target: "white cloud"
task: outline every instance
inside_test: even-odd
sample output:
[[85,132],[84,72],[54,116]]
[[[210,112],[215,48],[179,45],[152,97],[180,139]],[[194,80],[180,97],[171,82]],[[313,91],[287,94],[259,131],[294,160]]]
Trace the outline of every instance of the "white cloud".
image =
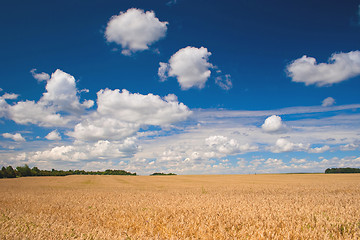
[[290,162],[291,163],[298,164],[302,164],[307,162],[307,160],[305,159],[300,159],[292,158]]
[[33,69],[29,72],[31,72],[33,77],[37,80],[39,81],[37,82],[48,81],[50,79],[50,75],[44,72],[40,73],[36,73],[36,70],[38,69]]
[[1,135],[5,138],[7,138],[11,139],[15,141],[26,141],[24,137],[21,137],[23,136],[19,133],[12,134],[10,133],[4,133]]
[[58,131],[56,130],[55,130],[51,132],[46,136],[45,137],[46,139],[51,140],[61,140],[61,137]]
[[322,106],[325,107],[331,106],[334,105],[335,101],[335,99],[331,97],[329,97],[325,98],[322,102]]
[[56,126],[64,126],[70,121],[64,118],[52,108],[48,107],[41,103],[36,103],[33,101],[29,101],[25,101],[17,102],[15,105],[9,106],[8,112],[9,114],[9,118],[19,124],[27,124],[29,123],[47,127]]
[[216,72],[219,76],[215,77],[215,84],[221,88],[225,90],[230,90],[232,87],[231,74],[219,75],[222,71],[208,61],[211,54],[205,47],[196,48],[196,47],[187,46],[187,47],[180,49],[176,53],[172,55],[168,63],[161,62],[159,63],[158,74],[161,82],[166,81],[168,77],[175,77],[177,80],[182,90],[187,90],[191,88],[197,88],[201,89],[205,87],[206,83],[211,75],[211,69],[217,69]]
[[280,138],[276,141],[275,145],[269,148],[273,153],[291,152],[296,151],[306,151],[310,153],[322,153],[329,150],[331,148],[327,145],[325,145],[321,147],[310,148],[310,144],[296,143],[294,143],[284,138]]
[[114,159],[127,158],[132,157],[133,154],[138,151],[138,147],[135,138],[128,138],[122,141],[113,141],[101,140],[94,143],[86,144],[87,143],[59,146],[54,147],[48,150],[42,151],[31,152],[27,154],[30,161],[38,162],[41,161],[55,161],[78,162],[84,160],[91,161],[101,160],[108,159],[106,160]]
[[97,103],[98,107],[97,112],[104,116],[111,116],[119,120],[127,122],[136,123],[143,125],[155,125],[162,126],[185,120],[191,113],[187,106],[182,103],[175,101],[174,95],[171,95],[162,99],[160,96],[151,94],[145,95],[137,93],[133,94],[124,89],[121,93],[119,89],[114,90],[106,89],[100,91],[97,93],[98,97]]
[[238,154],[244,152],[255,151],[259,150],[257,146],[252,146],[248,143],[241,145],[234,139],[229,139],[224,136],[219,135],[215,136],[211,136],[206,139],[205,140],[206,143],[210,149],[210,150],[223,154],[230,154],[230,155],[234,154]]
[[160,77],[160,81],[162,82],[166,81],[168,77],[168,72],[170,67],[171,66],[167,63],[160,62],[159,64],[160,66],[158,70],[158,76]]
[[285,124],[282,121],[281,117],[276,115],[272,115],[265,120],[263,125],[261,126],[264,131],[270,133],[274,133],[285,132],[283,131],[287,129],[286,128]]
[[134,8],[130,8],[125,12],[120,12],[120,14],[112,16],[107,25],[105,33],[105,36],[108,42],[114,42],[122,46],[122,53],[125,55],[130,55],[137,51],[141,51],[149,49],[150,45],[166,36],[167,26],[168,22],[161,22],[159,19],[155,17],[155,13],[151,11],[144,12],[144,10]]
[[331,148],[327,145],[325,145],[321,147],[310,148],[308,151],[310,153],[322,153],[329,150]]
[[281,159],[269,158],[264,162],[265,167],[268,168],[277,168],[284,165],[284,163]]
[[119,89],[114,90],[106,89],[100,90],[97,94],[98,97],[97,102],[98,107],[97,111],[89,115],[82,121],[75,126],[73,132],[68,132],[67,134],[79,140],[89,141],[104,140],[120,140],[134,135],[139,131],[140,127],[149,125],[162,126],[168,126],[174,123],[187,119],[191,112],[183,103],[179,103],[176,96],[172,93],[162,98],[154,94],[143,95],[137,93],[133,94],[124,89],[121,93]]
[[92,100],[85,101],[84,103],[80,103],[80,100],[78,95],[78,91],[76,87],[76,82],[74,77],[67,73],[66,73],[59,69],[57,69],[51,76],[47,83],[46,87],[46,91],[43,95],[39,102],[43,102],[47,105],[52,105],[58,111],[62,111],[74,113],[78,113],[84,110],[84,109],[92,107],[94,103]]
[[81,122],[77,124],[72,132],[69,132],[66,134],[78,140],[88,141],[109,140],[120,140],[134,135],[140,128],[140,124],[134,123],[125,122],[117,119],[112,116],[99,116],[98,114],[94,114],[85,119]]
[[229,74],[224,74],[226,75],[219,76],[215,78],[215,83],[220,87],[225,90],[230,90],[232,88],[232,84],[231,77]]
[[276,144],[270,148],[272,152],[277,153],[285,152],[300,151],[306,151],[308,150],[310,145],[308,144],[297,143],[293,143],[288,140],[283,138],[279,138],[276,142]]
[[[32,101],[20,101],[13,105],[3,105],[8,116],[11,119],[17,123],[22,124],[27,124],[29,123],[47,127],[56,126],[64,126],[68,124],[72,115],[79,115],[83,113],[85,109],[89,108],[95,103],[91,100],[86,100],[82,103],[80,103],[80,99],[78,95],[78,91],[76,87],[76,82],[74,77],[58,69],[51,75],[51,76],[46,85],[46,90],[38,102]],[[68,113],[63,117],[59,112]]]
[[7,93],[3,94],[4,95],[0,97],[3,99],[5,99],[14,100],[18,98],[18,94],[12,94]]
[[288,76],[292,78],[292,81],[297,82],[303,82],[306,86],[314,84],[320,87],[323,86],[327,86],[344,81],[350,78],[360,75],[360,51],[353,51],[346,53],[334,53],[329,60],[329,63],[317,63],[315,58],[309,57],[305,55],[301,58],[295,60],[287,66],[287,70]]
[[[211,54],[207,49],[203,47],[199,48],[189,46],[179,50],[169,59],[169,65],[168,76],[176,77],[181,87],[181,89],[186,90],[190,88],[197,88],[202,89],[207,81],[211,74],[210,68],[214,66],[208,62],[208,59]],[[165,69],[165,65],[163,65],[162,69]]]
[[358,144],[350,143],[345,145],[340,146],[340,150],[343,151],[351,151],[356,150],[360,147],[359,146]]

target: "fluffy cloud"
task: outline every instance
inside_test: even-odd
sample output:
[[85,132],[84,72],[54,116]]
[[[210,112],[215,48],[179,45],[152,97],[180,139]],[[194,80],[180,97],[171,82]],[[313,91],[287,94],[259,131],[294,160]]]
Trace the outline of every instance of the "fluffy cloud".
[[36,70],[38,69],[33,69],[29,72],[31,72],[33,77],[37,80],[39,81],[37,82],[48,81],[50,79],[50,75],[46,73],[42,72],[43,73],[36,73]]
[[51,140],[61,140],[61,137],[58,131],[56,130],[55,130],[51,132],[46,136],[45,137],[46,139]]
[[16,105],[9,106],[8,110],[9,118],[19,124],[29,124],[29,123],[47,127],[56,126],[65,126],[69,121],[69,119],[64,118],[52,108],[47,106],[42,103],[37,103],[33,101],[27,101],[22,101],[15,104]]
[[32,152],[27,154],[30,161],[38,162],[39,161],[59,161],[74,162],[78,162],[82,160],[91,160],[114,159],[118,159],[131,157],[134,153],[138,151],[138,147],[135,138],[128,138],[123,141],[113,141],[101,140],[94,143],[87,144],[58,146],[50,149],[49,150]]
[[329,150],[331,148],[327,145],[325,145],[321,147],[310,148],[308,151],[310,153],[322,153]]
[[[168,63],[161,62],[159,63],[158,74],[161,82],[166,81],[168,77],[175,77],[177,80],[182,90],[187,90],[191,88],[197,88],[201,89],[205,87],[206,83],[211,75],[211,69],[217,69],[217,66],[215,66],[209,62],[209,58],[212,54],[207,49],[203,47],[199,48],[189,46],[179,50],[174,54],[171,57]],[[221,88],[225,90],[230,90],[232,87],[231,75],[225,74],[215,77],[215,84]],[[223,71],[219,70],[215,71],[219,74]]]
[[165,37],[167,29],[167,22],[163,22],[159,21],[159,19],[155,17],[155,13],[153,11],[149,11],[145,12],[140,9],[132,8],[124,12],[120,12],[120,14],[112,16],[107,25],[105,33],[105,36],[108,42],[114,42],[122,46],[122,53],[125,55],[129,55],[134,52],[139,51],[147,50],[150,45],[162,38]]
[[325,98],[322,102],[322,106],[325,107],[331,106],[335,103],[335,99],[331,97],[329,97]]
[[76,125],[73,132],[67,134],[79,140],[88,140],[92,141],[99,140],[120,140],[132,136],[143,126],[151,125],[160,126],[167,126],[176,122],[185,120],[192,112],[183,103],[179,103],[176,96],[172,94],[168,95],[163,98],[154,94],[143,95],[137,93],[133,94],[125,90],[120,91],[119,89],[114,90],[106,89],[98,92],[97,107],[97,111],[90,115],[85,119]]
[[62,111],[74,113],[78,113],[84,110],[84,109],[92,107],[94,103],[92,100],[85,101],[84,103],[80,103],[80,98],[79,100],[78,92],[76,86],[76,82],[74,77],[67,73],[66,73],[59,69],[57,69],[51,76],[47,83],[46,87],[46,91],[40,101],[47,105],[52,105],[58,111]]
[[283,132],[286,128],[285,124],[282,121],[281,117],[276,115],[272,115],[265,120],[263,125],[261,126],[264,131],[270,133],[276,133]]
[[228,139],[228,138],[224,136],[219,135],[217,136],[210,136],[209,138],[205,139],[206,144],[209,146],[210,150],[220,153],[225,154],[237,154],[242,152],[257,151],[259,147],[255,146],[252,146],[249,144],[240,145],[235,139]]
[[1,97],[1,98],[6,100],[6,99],[10,100],[14,100],[18,98],[18,95],[16,94],[12,94],[6,93],[2,96]]
[[[81,103],[76,86],[76,82],[74,77],[58,69],[51,75],[51,76],[46,85],[46,90],[38,102],[32,101],[20,101],[13,105],[9,105],[0,101],[1,104],[5,113],[0,114],[8,117],[17,123],[22,124],[27,124],[29,123],[47,127],[56,126],[64,126],[70,122],[71,115],[79,115],[87,108],[89,108],[95,103],[91,100],[87,100]],[[66,116],[61,116],[60,112],[68,113]]]
[[163,99],[159,96],[151,94],[145,95],[137,93],[133,94],[124,89],[121,93],[119,89],[114,90],[106,89],[98,92],[97,94],[98,98],[97,103],[98,107],[97,112],[104,116],[111,116],[119,120],[127,122],[136,123],[144,125],[168,125],[176,122],[185,120],[191,113],[187,106],[182,103],[179,103],[173,95],[166,97]]
[[185,90],[192,88],[197,88],[202,89],[207,81],[211,74],[210,68],[214,66],[208,62],[208,59],[211,54],[207,49],[203,47],[199,48],[189,46],[178,51],[170,58],[168,66],[166,63],[160,63],[159,73],[160,79],[165,80],[168,73],[168,76],[176,77],[182,89]]
[[306,151],[309,149],[310,145],[308,144],[297,143],[293,143],[288,140],[283,138],[279,138],[276,142],[275,146],[271,147],[271,151],[275,153],[287,152],[296,151]]
[[95,114],[77,124],[72,132],[69,132],[66,134],[78,140],[86,141],[109,140],[120,140],[133,135],[140,129],[140,125],[136,123],[125,122],[109,116],[104,117],[97,114]]
[[329,150],[331,148],[327,145],[325,145],[321,147],[310,148],[310,144],[296,143],[291,142],[288,140],[284,138],[279,138],[276,142],[274,146],[270,147],[270,150],[274,153],[288,152],[299,151],[306,151],[310,153],[322,153]]
[[16,141],[26,141],[25,138],[24,139],[20,133],[10,134],[12,133],[4,133],[1,135],[5,138],[8,138],[13,140]]
[[297,82],[303,82],[306,86],[314,84],[318,86],[326,86],[341,82],[353,77],[360,75],[360,51],[353,51],[346,53],[337,53],[333,54],[329,60],[329,63],[317,63],[315,58],[309,57],[308,58],[305,54],[302,58],[294,60],[292,63],[287,66],[287,70],[288,76],[292,78],[292,81]]

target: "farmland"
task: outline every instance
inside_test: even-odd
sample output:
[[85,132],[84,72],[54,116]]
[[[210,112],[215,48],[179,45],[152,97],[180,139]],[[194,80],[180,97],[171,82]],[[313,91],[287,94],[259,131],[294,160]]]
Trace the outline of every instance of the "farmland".
[[0,239],[360,239],[360,174],[281,174],[279,175],[216,175],[188,176],[77,176],[55,177],[28,177],[0,180]]

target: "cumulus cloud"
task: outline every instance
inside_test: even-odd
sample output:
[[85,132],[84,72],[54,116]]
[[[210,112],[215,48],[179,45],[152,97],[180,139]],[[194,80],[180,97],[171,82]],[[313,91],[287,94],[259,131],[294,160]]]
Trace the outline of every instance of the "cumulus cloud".
[[100,140],[96,142],[88,144],[75,144],[71,145],[57,146],[48,150],[32,152],[27,154],[30,161],[59,161],[74,162],[78,162],[82,160],[92,160],[113,159],[126,158],[131,157],[134,153],[138,151],[138,146],[135,138],[128,138],[122,141],[114,141]]
[[135,52],[149,49],[150,45],[164,37],[165,37],[167,30],[167,26],[168,22],[162,22],[156,17],[154,11],[148,11],[144,12],[144,10],[134,8],[130,8],[125,12],[120,12],[120,14],[112,16],[107,25],[105,33],[105,36],[108,42],[114,42],[122,46],[122,53],[125,55],[130,55]]
[[220,87],[225,90],[230,90],[232,87],[231,75],[227,74],[224,75],[215,77],[217,78],[215,78],[215,83]]
[[308,144],[297,143],[293,143],[288,140],[284,138],[280,138],[276,141],[275,145],[271,147],[271,151],[275,153],[287,152],[296,151],[306,151],[309,149],[310,145]]
[[96,114],[89,116],[89,118],[82,121],[75,126],[73,131],[66,133],[70,136],[78,140],[86,141],[109,140],[119,140],[134,135],[140,128],[140,124],[134,123],[125,122],[117,119],[110,116],[100,116]]
[[[205,87],[206,83],[211,75],[211,69],[218,69],[216,72],[219,74],[222,72],[215,66],[209,62],[209,58],[212,54],[204,47],[197,48],[195,47],[188,46],[181,49],[172,55],[168,63],[161,62],[159,63],[158,74],[161,82],[165,81],[170,77],[175,77],[177,80],[182,90],[187,90],[191,88],[197,88],[201,89]],[[231,74],[226,74],[215,77],[215,84],[224,90],[228,90],[232,88]]]
[[310,144],[296,143],[294,143],[284,138],[279,138],[276,142],[274,146],[270,147],[270,150],[274,153],[288,152],[299,151],[305,151],[309,153],[322,153],[329,150],[331,148],[327,145],[325,145],[321,147],[310,148]]
[[2,94],[4,95],[0,97],[3,99],[14,100],[18,98],[18,94],[12,94],[14,93],[8,94],[10,93],[4,93],[6,94]]
[[329,63],[317,63],[316,59],[305,55],[301,58],[295,60],[287,66],[287,70],[288,76],[292,78],[292,81],[305,83],[306,86],[314,84],[320,87],[323,86],[327,86],[344,81],[350,78],[355,77],[360,75],[360,51],[352,51],[347,53],[334,53],[329,60]]
[[206,144],[210,147],[210,150],[224,154],[235,154],[243,152],[255,151],[259,150],[257,146],[252,146],[249,144],[240,145],[235,139],[229,139],[224,136],[218,135],[216,136],[211,136],[206,139],[205,140]]
[[[46,90],[38,102],[26,100],[27,101],[20,101],[13,105],[8,105],[0,100],[0,104],[2,104],[5,112],[1,115],[6,115],[15,122],[21,124],[27,124],[29,123],[47,127],[56,126],[64,126],[69,123],[71,115],[79,115],[86,109],[91,107],[94,103],[92,100],[86,100],[82,103],[80,103],[80,98],[78,95],[75,78],[69,74],[57,69],[48,80],[46,86]],[[60,112],[68,113],[66,116],[62,116]]]
[[37,80],[39,81],[37,82],[48,81],[50,79],[50,75],[44,72],[40,73],[36,73],[37,69],[33,69],[29,72],[31,72],[33,77]]
[[273,116],[268,117],[264,122],[262,126],[261,126],[264,131],[270,133],[276,133],[283,132],[286,130],[286,126],[285,125],[282,121],[281,117],[276,115],[271,115]]
[[15,104],[16,105],[9,106],[8,110],[9,118],[19,124],[30,124],[28,123],[35,124],[41,126],[47,127],[56,126],[65,126],[69,121],[69,119],[64,118],[52,108],[45,105],[41,103],[37,103],[34,101],[30,101],[22,101]]
[[5,138],[7,138],[11,139],[15,141],[26,141],[24,137],[19,133],[12,134],[10,133],[4,133],[1,135]]
[[119,140],[134,135],[143,126],[151,125],[158,126],[167,126],[179,121],[187,119],[191,112],[183,103],[179,103],[176,96],[171,93],[163,98],[152,94],[144,95],[136,93],[133,94],[124,89],[121,93],[119,89],[114,90],[107,89],[98,91],[97,110],[75,126],[74,131],[67,134],[79,140],[87,140],[91,141],[108,139],[111,140]]
[[46,139],[51,140],[61,140],[61,137],[58,131],[56,130],[55,130],[51,132],[46,136],[45,137]]
[[160,64],[159,73],[160,79],[164,79],[168,76],[176,77],[178,82],[183,90],[187,90],[191,88],[197,88],[202,89],[207,81],[211,74],[210,68],[214,66],[208,62],[208,59],[211,54],[207,49],[203,47],[199,48],[189,46],[178,51],[170,58],[168,65],[162,63]]
[[310,148],[308,151],[310,153],[322,153],[329,150],[331,148],[327,145],[325,145],[321,147]]
[[335,101],[335,99],[331,97],[329,97],[325,98],[322,102],[322,106],[325,107],[331,106],[334,105]]
[[124,89],[121,93],[119,89],[112,90],[107,89],[97,92],[98,99],[97,102],[98,108],[97,110],[99,114],[106,116],[112,116],[117,119],[122,121],[147,125],[168,125],[176,122],[185,120],[191,113],[187,106],[182,103],[175,101],[174,95],[163,98],[157,95],[150,94],[144,95],[137,93],[133,94]]
[[92,100],[84,101],[84,103],[80,103],[80,100],[78,95],[78,91],[76,87],[76,82],[74,77],[70,74],[66,73],[59,69],[57,69],[51,76],[47,83],[46,87],[46,91],[40,101],[47,105],[52,105],[58,111],[63,111],[67,112],[78,113],[84,110],[84,109],[92,107],[94,103]]

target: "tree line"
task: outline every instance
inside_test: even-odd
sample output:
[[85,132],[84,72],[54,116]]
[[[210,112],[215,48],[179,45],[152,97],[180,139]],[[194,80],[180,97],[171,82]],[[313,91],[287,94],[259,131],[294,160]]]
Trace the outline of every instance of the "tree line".
[[327,174],[332,173],[360,173],[360,168],[329,168],[325,170],[326,175]]
[[15,169],[11,166],[6,166],[8,167],[3,166],[0,171],[0,178],[11,178],[31,176],[56,176],[79,175],[136,175],[136,173],[126,172],[128,171],[122,170],[113,170],[109,169],[104,171],[94,171],[74,170],[70,170],[66,171],[62,170],[54,170],[56,169],[48,170],[40,170],[39,168],[35,167],[31,168],[27,165],[25,164],[24,166],[20,166],[15,168]]
[[153,176],[166,175],[177,175],[174,173],[164,173],[160,172],[162,173],[156,172],[154,173],[153,173],[149,176]]

